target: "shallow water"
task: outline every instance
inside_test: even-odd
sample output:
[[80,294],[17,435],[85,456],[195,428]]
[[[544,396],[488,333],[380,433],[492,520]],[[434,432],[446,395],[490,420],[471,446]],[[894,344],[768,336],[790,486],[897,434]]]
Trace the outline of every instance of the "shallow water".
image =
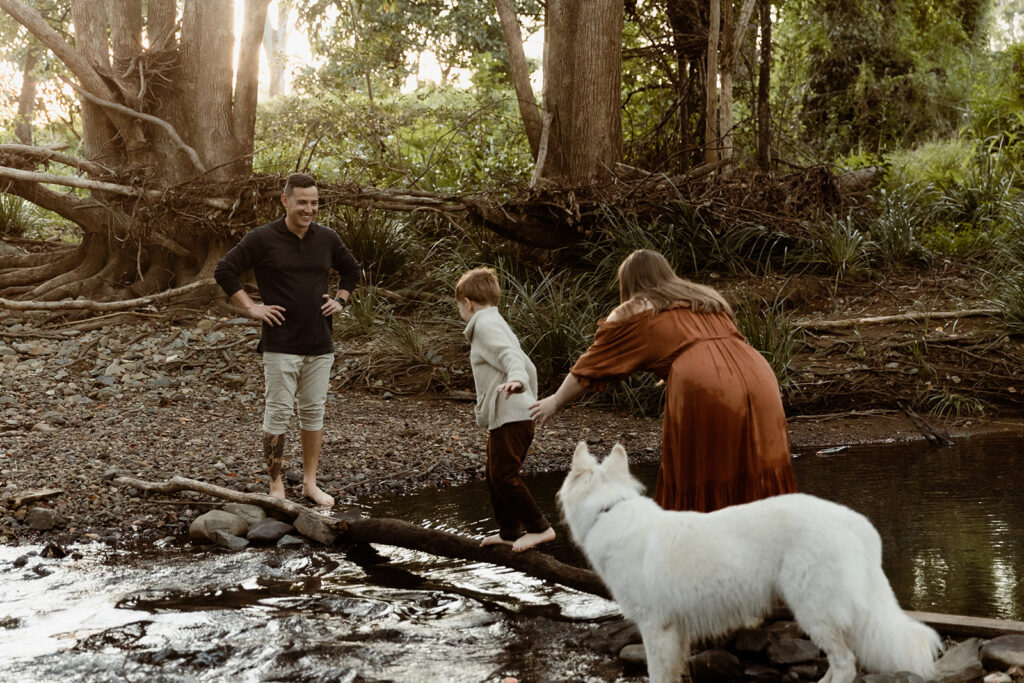
[[[612,603],[541,582],[511,570],[441,558],[385,546],[377,549],[392,561],[378,565],[362,554],[318,551],[171,549],[131,553],[108,551],[94,545],[75,548],[82,556],[49,561],[33,555],[21,569],[12,560],[38,548],[0,547],[0,681],[223,681],[497,681],[507,674],[525,679],[631,680],[614,660],[577,646],[581,631],[617,613]],[[904,608],[1024,620],[1024,505],[1017,465],[1024,438],[999,436],[972,440],[948,449],[919,446],[852,447],[832,455],[798,454],[794,462],[800,489],[849,505],[871,518],[883,536],[886,571]],[[492,531],[486,487],[477,485],[363,503],[367,512],[476,535]],[[557,520],[553,496],[563,475],[530,477],[529,484],[550,519]],[[560,538],[545,548],[565,561],[579,561],[565,530],[558,526]],[[656,465],[641,465],[635,471],[652,486]],[[591,449],[603,457],[606,444]]]

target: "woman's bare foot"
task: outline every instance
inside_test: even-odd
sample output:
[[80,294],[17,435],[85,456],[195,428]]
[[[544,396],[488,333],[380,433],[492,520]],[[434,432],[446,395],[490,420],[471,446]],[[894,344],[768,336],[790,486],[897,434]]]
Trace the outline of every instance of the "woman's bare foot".
[[480,543],[480,547],[492,545],[504,544],[509,545],[513,545],[513,542],[501,538],[500,534],[494,534],[484,538]]
[[322,491],[319,487],[314,484],[310,486],[303,484],[302,495],[309,498],[315,502],[318,506],[331,507],[334,505],[334,501],[333,497]]
[[526,533],[519,537],[513,544],[513,552],[521,552],[542,543],[553,541],[557,537],[552,527],[548,527],[545,531],[537,533]]

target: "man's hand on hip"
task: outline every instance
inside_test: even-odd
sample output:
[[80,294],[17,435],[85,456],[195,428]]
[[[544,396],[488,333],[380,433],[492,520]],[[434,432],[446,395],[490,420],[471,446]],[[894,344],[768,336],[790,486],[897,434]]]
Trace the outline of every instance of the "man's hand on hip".
[[271,326],[279,325],[283,324],[285,318],[284,314],[286,310],[283,306],[275,305],[256,304],[247,310],[250,316]]

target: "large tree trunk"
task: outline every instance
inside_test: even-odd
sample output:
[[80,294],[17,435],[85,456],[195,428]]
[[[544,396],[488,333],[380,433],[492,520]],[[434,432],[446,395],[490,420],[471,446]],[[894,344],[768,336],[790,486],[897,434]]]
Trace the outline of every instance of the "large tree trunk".
[[[249,225],[266,193],[241,190],[249,183],[256,107],[260,41],[269,0],[247,0],[244,8],[237,73],[234,64],[234,0],[71,0],[70,23],[63,32],[54,29],[24,0],[0,0],[0,8],[29,30],[41,44],[65,64],[75,80],[66,79],[81,98],[84,159],[71,158],[28,145],[5,145],[0,152],[0,172],[6,190],[74,221],[82,230],[82,241],[74,257],[66,255],[46,267],[34,267],[16,276],[7,273],[0,284],[0,294],[35,300],[54,300],[79,296],[106,299],[143,295],[203,279],[229,240],[228,232]],[[44,163],[64,163],[79,172],[74,176],[38,173],[32,170]],[[50,189],[55,183],[88,189],[89,198]],[[246,217],[232,222],[236,211]]]
[[550,120],[548,151],[539,175],[560,184],[575,185],[588,184],[609,179],[622,154],[620,99],[621,75],[621,38],[624,12],[622,0],[549,0],[546,7],[544,61],[543,111]]
[[705,77],[705,152],[704,157],[705,163],[713,163],[718,160],[719,143],[718,134],[718,109],[719,105],[718,88],[718,64],[721,14],[720,10],[722,2],[731,2],[731,0],[709,0],[709,22]]
[[266,56],[269,69],[269,76],[268,95],[272,98],[284,93],[284,77],[286,62],[285,53],[288,37],[288,19],[290,11],[290,3],[285,0],[279,0],[277,8],[277,21],[276,28],[270,25],[269,18],[265,23],[263,37],[263,49]]
[[532,156],[537,162],[542,130],[541,118],[530,81],[529,69],[523,48],[521,30],[512,0],[495,0],[495,4],[506,42],[509,54],[510,71],[517,98],[518,105],[525,129]]
[[32,145],[32,124],[35,112],[36,88],[37,83],[34,70],[39,58],[39,48],[32,46],[27,50],[24,66],[21,92],[19,98],[18,110],[15,129],[15,135],[20,142],[26,145]]
[[731,158],[733,149],[734,114],[733,109],[733,87],[737,58],[742,47],[748,24],[754,8],[755,0],[744,0],[737,21],[733,21],[731,0],[727,0],[724,6],[728,11],[724,16],[724,31],[722,39],[723,48],[720,68],[721,80],[720,124],[722,140],[721,159]]
[[760,58],[757,103],[757,158],[759,168],[767,173],[770,169],[770,143],[771,139],[769,93],[770,80],[771,44],[771,33],[772,25],[770,0],[760,0]]

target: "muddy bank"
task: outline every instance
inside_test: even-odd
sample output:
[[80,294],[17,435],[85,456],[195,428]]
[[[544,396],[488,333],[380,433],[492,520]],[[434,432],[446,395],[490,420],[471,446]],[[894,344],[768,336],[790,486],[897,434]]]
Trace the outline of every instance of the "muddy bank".
[[[91,329],[84,326],[39,327],[28,317],[0,317],[0,543],[99,540],[116,545],[136,540],[183,539],[189,522],[209,506],[172,497],[145,496],[112,483],[121,474],[159,482],[177,474],[248,492],[265,492],[267,484],[258,436],[262,412],[262,368],[253,351],[259,330],[249,322],[190,313],[179,319],[165,316]],[[403,397],[384,392],[345,390],[345,372],[353,356],[339,355],[326,414],[324,452],[320,470],[322,486],[343,506],[361,496],[446,487],[483,477],[485,434],[473,424],[471,402],[463,395]],[[566,410],[553,426],[539,432],[526,467],[528,472],[565,470],[577,439],[586,439],[598,454],[620,441],[636,462],[659,459],[660,421],[616,414],[583,404]],[[910,441],[924,438],[908,417],[896,411],[792,417],[790,426],[794,453],[844,444]],[[1021,431],[1024,427],[1018,419],[988,419],[944,425],[955,438],[989,431]],[[298,498],[299,455],[296,438],[287,447],[288,496]],[[33,506],[47,512],[28,515]],[[35,503],[25,496],[40,493]]]

